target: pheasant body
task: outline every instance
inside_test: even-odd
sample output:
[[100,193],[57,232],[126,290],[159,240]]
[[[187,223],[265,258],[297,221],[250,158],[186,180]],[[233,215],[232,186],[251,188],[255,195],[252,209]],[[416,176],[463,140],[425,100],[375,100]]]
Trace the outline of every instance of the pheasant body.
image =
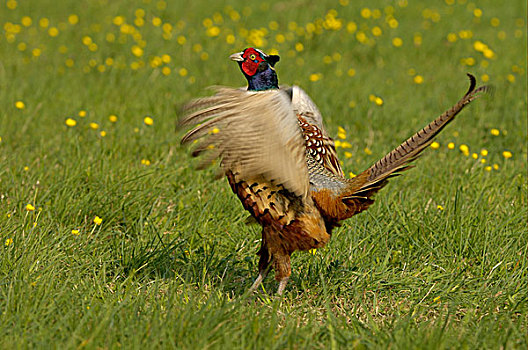
[[[329,240],[333,228],[339,226],[340,222],[368,208],[374,202],[373,195],[386,185],[390,178],[409,168],[411,163],[432,141],[435,136],[468,104],[488,87],[475,88],[475,79],[470,75],[471,87],[462,99],[450,109],[356,177],[350,179],[345,178],[338,159],[333,141],[326,133],[319,110],[306,93],[297,86],[277,89],[275,84],[261,85],[258,90],[252,85],[260,75],[276,74],[273,68],[279,56],[267,56],[259,50],[250,48],[230,57],[238,62],[249,83],[249,91],[225,88],[220,88],[215,96],[194,101],[186,109],[191,112],[180,122],[184,124],[202,123],[183,136],[182,143],[202,139],[194,154],[209,153],[203,164],[220,157],[222,171],[226,176],[231,187],[246,209],[262,227],[262,241],[259,253],[259,275],[250,289],[255,290],[266,276],[271,266],[275,271],[275,277],[279,282],[278,294],[282,294],[291,273],[290,256],[295,250],[306,250],[323,247]],[[267,81],[277,82],[276,78]]]

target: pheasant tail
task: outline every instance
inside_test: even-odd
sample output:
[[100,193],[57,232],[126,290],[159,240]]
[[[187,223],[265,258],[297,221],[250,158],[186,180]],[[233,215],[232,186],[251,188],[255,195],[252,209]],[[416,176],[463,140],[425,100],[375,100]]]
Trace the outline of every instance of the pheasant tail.
[[390,177],[397,176],[399,172],[403,171],[411,167],[410,163],[417,158],[418,158],[422,151],[432,143],[434,138],[447,124],[451,122],[460,111],[483,92],[489,91],[489,86],[482,86],[475,89],[476,85],[476,81],[474,75],[468,74],[470,81],[470,86],[467,93],[452,107],[422,129],[416,133],[369,168],[354,178],[349,180],[346,193],[342,198],[344,200],[354,200],[365,201],[367,206],[373,202],[370,197],[385,185]]

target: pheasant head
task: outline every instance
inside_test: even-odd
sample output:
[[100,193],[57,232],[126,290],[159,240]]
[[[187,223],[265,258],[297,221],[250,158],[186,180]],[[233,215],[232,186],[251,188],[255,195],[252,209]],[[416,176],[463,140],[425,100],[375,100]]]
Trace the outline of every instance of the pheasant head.
[[260,91],[272,89],[278,89],[278,80],[277,75],[274,69],[274,65],[279,61],[280,57],[277,55],[268,55],[258,49],[252,48],[247,48],[241,52],[230,55],[230,59],[238,62],[241,70],[248,81],[248,90],[255,91]]

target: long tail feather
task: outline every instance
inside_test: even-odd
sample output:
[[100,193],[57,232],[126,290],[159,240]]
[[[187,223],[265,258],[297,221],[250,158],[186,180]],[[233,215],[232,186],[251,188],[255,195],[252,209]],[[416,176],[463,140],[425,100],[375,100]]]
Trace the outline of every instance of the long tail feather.
[[349,189],[351,193],[344,196],[344,199],[352,198],[363,195],[368,197],[376,192],[386,184],[387,179],[411,167],[410,163],[418,157],[433,141],[435,136],[439,134],[444,128],[448,124],[454,119],[457,114],[461,112],[463,108],[480,95],[480,93],[489,91],[490,86],[482,86],[476,89],[476,80],[473,75],[468,74],[470,81],[470,86],[467,92],[456,104],[433,121],[386,155],[369,168],[355,178],[351,179]]

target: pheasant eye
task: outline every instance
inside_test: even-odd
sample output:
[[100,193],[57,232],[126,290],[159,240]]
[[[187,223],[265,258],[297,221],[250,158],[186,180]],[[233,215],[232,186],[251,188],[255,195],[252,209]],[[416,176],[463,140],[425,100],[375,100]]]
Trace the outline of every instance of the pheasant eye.
[[248,57],[252,60],[255,60],[256,59],[256,55],[255,54],[252,54]]

